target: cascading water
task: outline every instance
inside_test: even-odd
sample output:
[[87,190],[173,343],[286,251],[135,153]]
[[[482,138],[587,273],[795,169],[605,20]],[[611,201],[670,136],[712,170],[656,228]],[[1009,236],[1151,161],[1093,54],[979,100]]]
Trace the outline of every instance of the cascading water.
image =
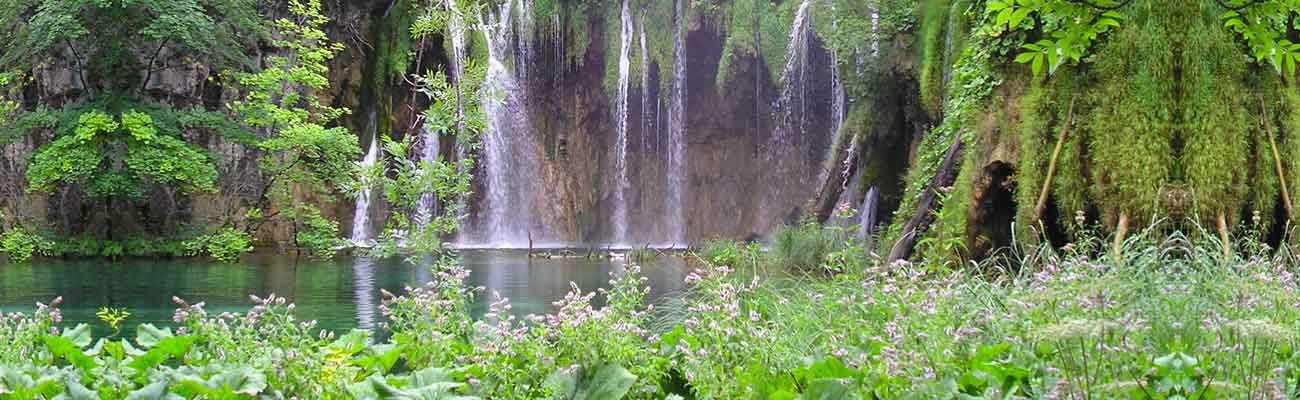
[[814,0],[801,0],[791,26],[789,41],[786,50],[786,57],[781,76],[781,90],[773,105],[774,126],[771,135],[762,152],[762,156],[771,170],[770,175],[783,179],[768,186],[759,205],[764,220],[779,224],[789,216],[793,198],[798,192],[789,187],[814,178],[824,169],[807,167],[807,150],[799,146],[806,133],[807,107],[807,93],[812,85],[807,75],[810,69],[809,58],[812,36],[811,11]]
[[648,134],[650,113],[648,112],[649,108],[650,88],[649,83],[649,72],[650,66],[646,38],[645,14],[641,16],[639,35],[641,76],[641,112],[642,116],[641,121],[641,148],[645,151],[648,149],[647,144],[647,139],[650,135]]
[[628,144],[628,101],[631,45],[633,32],[632,19],[629,7],[628,0],[623,0],[621,18],[622,24],[619,62],[618,95],[615,106],[617,129],[616,145],[614,203],[613,223],[614,233],[614,243],[621,245],[626,243],[627,239],[628,209],[627,211],[626,193],[629,187],[627,158]]
[[[462,244],[474,246],[509,247],[527,247],[533,238],[534,183],[538,181],[539,161],[532,145],[533,136],[527,110],[527,98],[514,74],[507,65],[515,40],[522,40],[526,33],[519,33],[511,23],[512,2],[504,2],[495,15],[488,13],[482,29],[488,53],[488,65],[483,88],[484,108],[488,121],[487,131],[483,133],[483,172],[486,178],[486,204],[480,214],[477,238],[462,240]],[[515,57],[515,66],[519,67],[528,61]]]
[[670,244],[679,246],[686,244],[685,229],[684,190],[686,183],[686,117],[685,112],[687,99],[686,72],[685,17],[683,0],[676,0],[675,42],[674,49],[675,54],[672,101],[669,113],[668,158],[668,191],[666,212]]
[[811,27],[810,12],[813,0],[803,0],[798,9],[792,24],[786,60],[782,73],[782,91],[775,108],[777,113],[778,123],[773,136],[774,151],[769,152],[769,156],[782,157],[789,154],[785,147],[795,143],[804,133],[805,118],[807,107],[807,94],[806,75],[809,68],[808,57],[811,38]]
[[876,187],[872,186],[868,190],[864,199],[860,213],[860,221],[859,236],[862,238],[869,238],[874,231],[874,227],[877,220],[877,207],[878,193]]
[[[535,27],[533,9],[533,0],[516,0],[518,14],[516,19],[517,25],[515,28],[517,51],[515,55],[516,63],[516,72],[521,82],[527,82],[529,77],[529,67],[533,64],[532,53],[532,35]],[[512,1],[506,1],[506,5]]]
[[[423,162],[433,163],[436,162],[440,152],[439,137],[438,133],[430,129],[428,122],[421,127],[421,139],[424,143],[421,158]],[[415,218],[419,226],[423,227],[432,221],[437,212],[437,197],[436,193],[424,193],[419,200]]]
[[[456,6],[456,0],[444,0],[447,9],[451,15],[447,20],[448,34],[452,45],[451,54],[451,74],[457,96],[457,135],[463,130],[464,108],[462,90],[462,81],[464,73],[465,43],[465,34],[464,17]],[[464,149],[457,141],[457,154],[462,156]]]
[[[358,246],[366,246],[370,244],[371,240],[368,227],[371,201],[373,193],[371,183],[363,176],[355,206],[353,226],[351,237],[351,242]],[[367,129],[371,140],[368,151],[358,165],[363,170],[369,170],[378,161],[379,153],[379,143],[377,131],[376,111],[370,111]]]

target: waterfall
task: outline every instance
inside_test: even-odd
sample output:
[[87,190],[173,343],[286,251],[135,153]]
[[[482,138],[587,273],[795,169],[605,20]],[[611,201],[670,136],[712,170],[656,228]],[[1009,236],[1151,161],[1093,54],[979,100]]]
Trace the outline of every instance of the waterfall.
[[629,187],[627,158],[628,142],[628,100],[631,44],[633,32],[632,20],[627,0],[623,0],[621,18],[622,23],[619,65],[618,92],[615,107],[617,128],[615,170],[616,178],[614,193],[614,211],[613,215],[614,239],[615,244],[626,244],[627,234],[628,214],[626,200],[626,192]]
[[674,53],[675,53],[672,101],[669,112],[668,159],[668,191],[666,211],[671,244],[679,246],[686,244],[685,229],[684,191],[686,183],[686,117],[685,113],[687,99],[686,74],[685,17],[683,0],[676,0],[676,17]]
[[[879,30],[880,24],[880,17],[878,9],[873,8],[871,12],[871,26],[870,30],[871,34],[871,54],[873,58],[879,55],[881,35]],[[859,66],[863,63],[859,62]]]
[[872,185],[869,189],[863,201],[862,208],[860,212],[860,221],[859,236],[865,239],[869,239],[871,234],[874,233],[874,229],[877,219],[877,205],[878,193],[876,187]]
[[[421,162],[426,162],[431,164],[437,162],[440,150],[439,137],[438,133],[429,128],[429,123],[426,122],[421,128],[421,139],[424,143],[421,158]],[[415,220],[420,227],[423,227],[430,223],[437,213],[437,193],[427,192],[420,197],[416,211]]]
[[[516,60],[516,71],[521,82],[527,82],[529,75],[529,67],[533,64],[532,53],[532,36],[534,29],[533,0],[516,0],[518,5],[517,25],[515,29],[517,47]],[[506,1],[504,7],[509,7],[510,1]]]
[[641,111],[642,115],[641,122],[641,147],[642,151],[647,151],[646,141],[648,136],[649,106],[650,89],[649,72],[650,67],[646,39],[646,35],[645,14],[641,16],[639,36],[641,75]]
[[[532,236],[535,184],[539,179],[540,163],[532,143],[533,137],[527,109],[527,97],[518,81],[506,64],[513,49],[513,40],[522,40],[526,34],[514,30],[511,21],[512,1],[502,4],[495,16],[488,12],[482,29],[488,53],[488,66],[483,86],[484,110],[489,124],[483,135],[483,172],[486,177],[486,204],[480,215],[477,242],[472,244],[498,247],[527,247]],[[520,69],[528,60],[515,57],[515,68]]]
[[[832,109],[831,134],[838,139],[846,117],[846,102],[847,96],[843,85],[841,72],[839,55],[837,51],[832,51],[830,68],[831,74],[831,93],[832,97],[831,101]],[[828,168],[822,168],[815,182],[825,182],[830,172]],[[838,31],[838,21],[832,20],[832,30]],[[831,2],[831,7],[832,13],[835,13],[835,5]],[[839,140],[832,140],[833,144]]]
[[[359,246],[369,245],[371,241],[368,228],[371,199],[373,194],[372,182],[363,174],[355,207],[353,227],[351,238],[353,244]],[[369,115],[367,130],[371,140],[369,148],[362,161],[358,164],[361,170],[367,171],[377,163],[379,155],[379,140],[377,132],[376,112],[372,110]]]
[[[769,156],[784,158],[788,153],[786,146],[793,144],[803,135],[806,110],[806,76],[808,68],[808,56],[811,38],[811,28],[810,13],[812,0],[803,0],[799,7],[792,24],[785,64],[782,73],[782,91],[775,107],[778,119],[778,125],[774,131],[773,142],[775,147]],[[798,121],[793,121],[797,114]]]

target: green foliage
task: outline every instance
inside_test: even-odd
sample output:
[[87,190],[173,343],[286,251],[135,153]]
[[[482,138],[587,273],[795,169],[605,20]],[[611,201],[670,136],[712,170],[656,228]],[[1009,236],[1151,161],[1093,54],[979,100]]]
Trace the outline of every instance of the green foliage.
[[942,108],[944,85],[944,72],[952,61],[945,59],[945,48],[949,45],[945,32],[948,26],[948,19],[959,17],[949,15],[949,0],[924,0],[919,3],[920,15],[918,19],[920,23],[919,32],[920,69],[918,79],[920,83],[920,95],[922,103],[931,115],[938,115]]
[[0,236],[0,253],[6,254],[9,260],[13,262],[24,262],[36,255],[50,256],[55,243],[35,233],[20,227],[3,232]]
[[1058,68],[1068,63],[1078,64],[1083,61],[1093,43],[1100,35],[1119,27],[1124,17],[1118,11],[1101,9],[1101,7],[1113,7],[1123,4],[1118,0],[1104,0],[1093,4],[1064,0],[994,0],[987,3],[986,12],[996,15],[993,21],[996,30],[1014,33],[1020,30],[1036,30],[1042,37],[1022,45],[1024,50],[1014,59],[1018,63],[1029,64],[1035,77],[1054,74]]
[[305,204],[298,204],[292,209],[281,211],[284,218],[295,222],[295,241],[300,248],[308,250],[315,257],[327,259],[332,257],[338,248],[343,247],[347,242],[339,236],[338,223],[322,216],[316,207]]
[[831,265],[829,256],[844,244],[844,233],[836,229],[824,229],[819,225],[813,222],[805,222],[796,225],[784,226],[777,229],[771,240],[770,262],[782,267],[805,271],[838,272],[836,266]]
[[215,192],[216,169],[206,152],[173,136],[160,135],[150,115],[132,110],[121,114],[120,120],[98,110],[92,109],[80,115],[74,132],[60,136],[52,143],[39,149],[32,155],[27,174],[29,191],[51,192],[57,185],[82,186],[90,195],[98,197],[124,196],[139,198],[148,188],[158,186],[177,187],[184,192]]
[[697,252],[697,256],[704,261],[713,265],[722,265],[731,266],[738,265],[741,260],[743,250],[735,243],[729,240],[713,239],[705,242]]
[[[1001,73],[995,70],[993,64],[993,56],[1006,56],[1011,52],[1010,44],[1019,42],[999,35],[1000,31],[991,24],[992,13],[985,13],[962,51],[962,55],[954,64],[944,103],[944,118],[941,124],[933,128],[921,140],[915,162],[905,178],[906,186],[899,208],[894,211],[893,223],[883,237],[883,243],[893,243],[900,237],[902,221],[906,221],[915,211],[915,202],[923,195],[929,180],[934,174],[948,148],[959,135],[968,146],[975,141],[975,133],[970,127],[977,126],[976,117],[984,108],[983,102],[1002,81]],[[971,152],[964,153],[968,158]]]
[[241,254],[252,251],[252,239],[248,233],[231,228],[225,228],[213,233],[201,235],[182,243],[186,255],[192,257],[206,255],[221,262],[236,262]]
[[230,104],[230,108],[242,116],[248,125],[261,131],[256,147],[261,151],[260,166],[265,182],[254,208],[278,207],[279,211],[267,215],[255,227],[268,220],[286,221],[294,225],[296,244],[322,256],[332,254],[337,242],[337,223],[323,218],[315,205],[301,203],[294,192],[300,190],[317,195],[328,201],[353,179],[354,161],[362,155],[356,139],[345,127],[326,127],[348,110],[325,106],[314,94],[329,87],[327,63],[343,46],[328,40],[322,26],[329,20],[321,14],[320,0],[291,0],[289,6],[290,16],[276,20],[274,26],[277,38],[272,44],[281,51],[267,58],[268,67],[256,73],[239,74],[239,82],[248,93],[244,99]]
[[1167,49],[1172,38],[1177,36],[1172,30],[1185,20],[1171,20],[1175,16],[1158,8],[1144,7],[1132,19],[1131,29],[1119,30],[1099,51],[1098,57],[1107,61],[1096,66],[1098,85],[1091,93],[1093,108],[1086,128],[1089,133],[1088,157],[1094,167],[1091,171],[1091,200],[1110,205],[1104,212],[1106,223],[1113,224],[1120,212],[1128,212],[1133,219],[1143,222],[1160,210],[1159,193],[1175,174],[1173,169],[1175,154],[1172,144],[1176,129],[1173,117],[1178,108],[1173,74],[1175,70],[1175,54]]
[[1290,34],[1288,30],[1296,17],[1300,12],[1300,4],[1293,1],[1279,0],[1248,1],[1240,0],[1229,0],[1224,3],[1235,9],[1228,9],[1220,15],[1224,27],[1236,32],[1248,47],[1248,52],[1256,62],[1262,64],[1266,62],[1273,67],[1276,73],[1289,80],[1295,76],[1297,63],[1300,62],[1300,45]]
[[[1184,145],[1177,165],[1180,181],[1186,182],[1196,197],[1193,213],[1202,217],[1203,222],[1210,222],[1212,216],[1222,213],[1229,217],[1229,224],[1233,224],[1247,200],[1249,185],[1266,183],[1259,181],[1252,182],[1249,176],[1251,140],[1259,125],[1249,116],[1261,113],[1259,99],[1248,96],[1251,91],[1244,83],[1248,80],[1247,61],[1241,58],[1227,31],[1212,23],[1206,23],[1213,11],[1207,5],[1189,15],[1181,16],[1186,33],[1180,39],[1178,66],[1181,90],[1176,99],[1180,108],[1177,120]],[[1266,141],[1256,142],[1256,153],[1271,160],[1271,154]]]

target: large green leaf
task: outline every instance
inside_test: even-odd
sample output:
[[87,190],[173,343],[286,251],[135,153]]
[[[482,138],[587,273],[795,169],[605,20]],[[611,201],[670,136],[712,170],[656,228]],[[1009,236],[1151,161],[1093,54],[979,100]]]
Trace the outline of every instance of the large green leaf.
[[616,364],[605,364],[597,369],[595,374],[591,379],[582,398],[584,400],[619,400],[625,396],[636,381],[637,377],[621,366]]

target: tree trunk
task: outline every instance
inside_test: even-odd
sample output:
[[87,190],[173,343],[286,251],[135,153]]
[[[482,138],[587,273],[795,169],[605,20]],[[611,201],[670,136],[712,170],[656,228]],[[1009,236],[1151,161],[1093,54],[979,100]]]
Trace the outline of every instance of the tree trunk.
[[962,138],[963,132],[959,132],[947,151],[939,166],[927,185],[921,197],[917,202],[914,214],[901,228],[901,236],[893,246],[887,259],[890,262],[910,257],[919,238],[933,221],[934,217],[933,212],[942,206],[939,201],[938,192],[943,187],[951,186],[957,178],[959,160],[964,148]]
[[1225,216],[1221,211],[1217,217],[1217,227],[1222,246],[1224,260],[1225,264],[1231,260],[1232,252],[1231,242]]
[[1129,218],[1127,212],[1121,212],[1116,230],[1112,249],[1112,253],[1116,263],[1122,262],[1122,257],[1124,241],[1129,227]]

